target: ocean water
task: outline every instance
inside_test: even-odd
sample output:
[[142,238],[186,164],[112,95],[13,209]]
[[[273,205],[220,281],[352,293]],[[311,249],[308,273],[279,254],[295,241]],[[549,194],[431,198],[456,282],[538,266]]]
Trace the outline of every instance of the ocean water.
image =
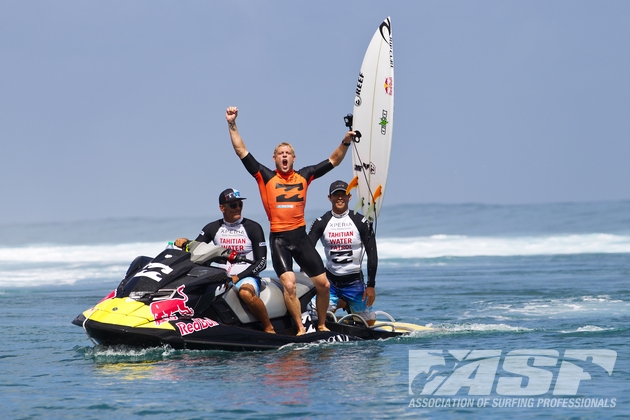
[[[106,348],[92,344],[82,329],[69,323],[74,317],[97,302],[117,285],[131,260],[138,255],[156,255],[168,241],[181,236],[195,237],[200,228],[215,216],[170,220],[132,219],[22,225],[0,225],[0,299],[2,334],[0,341],[0,406],[4,419],[61,418],[274,418],[470,418],[630,418],[629,322],[630,318],[630,201],[502,206],[480,205],[410,205],[385,207],[377,225],[379,256],[376,309],[386,311],[400,321],[434,326],[436,331],[387,340],[286,347],[272,352],[179,351],[168,348]],[[261,215],[247,215],[265,224]],[[320,211],[306,213],[311,221]]]

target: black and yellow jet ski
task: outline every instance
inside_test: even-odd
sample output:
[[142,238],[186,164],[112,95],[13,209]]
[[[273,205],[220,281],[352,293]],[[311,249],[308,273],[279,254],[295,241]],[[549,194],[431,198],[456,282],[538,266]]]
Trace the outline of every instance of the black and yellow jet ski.
[[305,307],[315,294],[315,290],[309,278],[297,273],[296,287],[308,333],[301,336],[295,336],[297,330],[286,309],[281,283],[275,279],[263,278],[260,296],[266,306],[276,334],[265,333],[261,325],[241,301],[232,287],[232,280],[223,269],[211,266],[211,262],[223,262],[232,254],[230,250],[209,244],[203,244],[191,253],[175,249],[166,249],[154,258],[140,256],[133,261],[119,286],[95,306],[85,311],[73,320],[73,324],[83,327],[89,337],[95,342],[102,345],[125,345],[137,347],[150,347],[167,345],[176,349],[268,350],[294,343],[341,342],[360,339],[337,332],[316,332],[310,322]]
[[83,327],[87,334],[95,343],[107,346],[122,345],[141,347],[169,346],[176,349],[269,350],[296,343],[341,342],[391,337],[431,328],[410,324],[398,323],[386,314],[389,319],[370,327],[358,316],[351,315],[338,319],[330,313],[326,323],[331,332],[316,332],[308,313],[308,304],[316,292],[311,280],[302,273],[296,273],[296,288],[301,307],[303,324],[309,333],[296,337],[297,329],[287,311],[284,301],[282,284],[276,279],[263,277],[260,297],[266,307],[276,334],[265,333],[260,323],[249,311],[239,298],[230,278],[223,268],[213,267],[211,263],[220,263],[235,255],[230,250],[210,244],[200,244],[190,253],[175,249],[166,249],[154,258],[139,256],[132,262],[119,286],[96,305],[74,318],[73,324]]

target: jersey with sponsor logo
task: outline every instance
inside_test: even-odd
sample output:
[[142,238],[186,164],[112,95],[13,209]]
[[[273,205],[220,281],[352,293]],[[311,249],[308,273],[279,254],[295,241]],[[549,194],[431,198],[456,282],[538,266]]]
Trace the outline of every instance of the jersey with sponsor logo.
[[217,265],[226,269],[229,275],[237,275],[240,279],[252,276],[258,276],[266,267],[267,248],[262,227],[258,223],[246,218],[243,218],[234,223],[229,223],[222,219],[217,220],[206,225],[196,239],[199,242],[211,243],[235,251],[240,255],[250,260],[254,261],[254,264],[245,263]]
[[283,232],[296,229],[306,225],[304,216],[307,188],[313,180],[324,175],[334,168],[331,162],[327,159],[316,165],[308,166],[296,171],[292,171],[288,174],[281,174],[264,166],[257,161],[249,152],[242,160],[247,171],[254,176],[257,181],[262,201],[270,223],[270,232]]
[[372,226],[366,218],[358,213],[349,210],[340,215],[329,211],[314,221],[309,232],[309,237],[314,245],[320,239],[324,248],[327,261],[326,266],[327,270],[335,276],[350,279],[361,273],[361,266],[364,249],[368,258],[368,287],[374,287],[378,261],[376,242]]

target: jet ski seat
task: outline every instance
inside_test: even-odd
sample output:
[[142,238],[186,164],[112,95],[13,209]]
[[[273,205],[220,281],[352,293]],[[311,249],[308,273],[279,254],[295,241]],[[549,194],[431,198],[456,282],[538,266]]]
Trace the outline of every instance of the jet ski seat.
[[[273,278],[261,278],[261,288],[260,297],[267,309],[270,318],[276,318],[284,316],[287,312],[286,306],[284,302],[283,291],[283,287],[279,279]],[[255,316],[249,311],[244,303],[239,299],[235,289],[231,287],[224,298],[238,318],[240,322],[245,323],[258,322]],[[309,277],[305,274],[301,272],[296,272],[296,293],[299,298],[309,292],[314,287]]]

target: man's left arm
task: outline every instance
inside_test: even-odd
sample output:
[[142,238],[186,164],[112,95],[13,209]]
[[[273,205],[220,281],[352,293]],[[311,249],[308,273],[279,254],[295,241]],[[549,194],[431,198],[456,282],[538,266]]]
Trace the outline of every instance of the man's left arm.
[[378,265],[378,255],[375,234],[369,221],[363,217],[359,225],[359,231],[368,259],[367,267],[368,277],[367,286],[363,296],[364,302],[367,298],[367,305],[371,307],[376,298],[375,285],[375,281]]
[[338,148],[333,152],[329,159],[333,166],[334,167],[338,166],[343,160],[346,154],[352,143],[355,133],[354,131],[347,132]]
[[350,147],[354,132],[348,132],[340,145],[333,153],[330,158],[324,160],[318,164],[304,167],[297,172],[306,179],[308,184],[314,180],[323,176],[339,165],[344,158],[349,147]]

